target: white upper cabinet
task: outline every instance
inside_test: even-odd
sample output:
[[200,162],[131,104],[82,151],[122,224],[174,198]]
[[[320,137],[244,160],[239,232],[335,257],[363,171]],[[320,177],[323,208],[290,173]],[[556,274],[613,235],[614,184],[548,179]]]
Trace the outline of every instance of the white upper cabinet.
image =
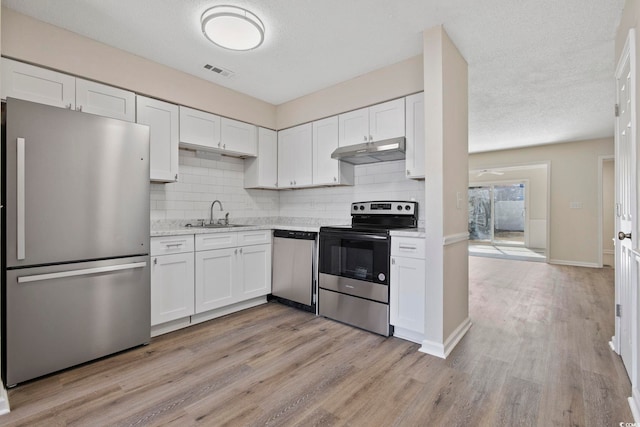
[[340,147],[375,141],[383,140],[391,138],[405,136],[405,103],[403,98],[401,98],[339,115],[339,145]]
[[406,175],[410,178],[425,178],[425,127],[424,104],[424,92],[405,97],[406,107]]
[[278,188],[292,188],[312,185],[312,124],[308,123],[278,132]]
[[223,152],[230,154],[242,156],[250,156],[255,157],[257,154],[257,127],[254,125],[226,118],[221,118],[221,143]]
[[114,118],[131,122],[135,122],[136,118],[135,103],[135,93],[98,83],[78,78],[76,81],[76,110],[97,115]]
[[392,138],[405,136],[405,100],[402,98],[379,104],[369,107],[369,129],[371,141],[378,141]]
[[178,180],[178,169],[179,111],[177,105],[137,95],[137,123],[149,126],[150,132],[150,177],[151,181],[173,182]]
[[312,169],[313,173],[312,181],[313,185],[353,185],[354,177],[354,170],[353,165],[330,158],[334,150],[338,148],[339,130],[338,116],[334,116],[321,120],[312,123],[313,135],[313,165]]
[[4,58],[2,58],[1,96],[5,101],[7,97],[15,98],[68,109],[75,109],[75,77],[61,73]]
[[78,78],[65,74],[8,59],[2,57],[2,71],[1,94],[2,100],[11,97],[53,106],[70,109],[131,122],[135,121],[135,93],[99,83]]
[[257,157],[245,159],[244,164],[245,169],[244,180],[244,188],[252,188],[277,189],[278,171],[278,143],[277,132],[269,129],[262,128],[258,128]]
[[221,118],[213,114],[182,106],[179,109],[179,135],[180,145],[188,148],[199,149],[204,149],[221,148]]
[[369,109],[365,108],[338,115],[339,121],[339,147],[363,143],[369,141]]

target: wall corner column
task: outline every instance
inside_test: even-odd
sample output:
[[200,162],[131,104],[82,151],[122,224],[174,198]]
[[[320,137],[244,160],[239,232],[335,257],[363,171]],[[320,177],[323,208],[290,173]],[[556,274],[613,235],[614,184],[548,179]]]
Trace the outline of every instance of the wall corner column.
[[467,200],[468,178],[468,65],[442,26],[436,26],[423,32],[425,117],[425,200],[426,262],[425,338],[420,351],[443,358],[447,356],[471,326],[468,307],[468,215]]

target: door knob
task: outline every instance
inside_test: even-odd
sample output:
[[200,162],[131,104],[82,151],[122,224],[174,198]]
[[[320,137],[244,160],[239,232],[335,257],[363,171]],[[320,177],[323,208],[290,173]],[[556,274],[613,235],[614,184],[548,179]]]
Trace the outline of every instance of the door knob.
[[621,240],[625,240],[623,239],[628,238],[630,241],[631,239],[631,233],[625,233],[621,231],[618,234],[618,239]]

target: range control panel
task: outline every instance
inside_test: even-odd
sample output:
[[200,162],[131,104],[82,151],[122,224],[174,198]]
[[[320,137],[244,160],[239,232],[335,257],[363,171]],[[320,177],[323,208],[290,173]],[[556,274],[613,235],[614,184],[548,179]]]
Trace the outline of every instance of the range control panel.
[[351,214],[354,215],[365,214],[374,215],[378,214],[383,215],[415,215],[417,212],[417,201],[370,201],[368,202],[358,202],[352,203]]

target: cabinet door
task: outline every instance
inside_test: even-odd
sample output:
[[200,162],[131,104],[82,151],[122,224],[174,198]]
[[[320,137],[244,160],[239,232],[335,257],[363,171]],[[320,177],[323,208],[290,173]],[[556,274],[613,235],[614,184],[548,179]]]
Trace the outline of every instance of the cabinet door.
[[369,109],[365,108],[338,115],[339,123],[339,145],[340,147],[364,143],[369,141]]
[[178,111],[178,106],[173,104],[141,96],[137,96],[137,122],[149,126],[150,130],[150,179],[154,181],[172,182],[178,180],[178,144],[179,140]]
[[228,248],[205,251],[195,252],[195,312],[200,313],[225,306],[236,302],[233,291],[234,287],[234,283],[238,282],[236,265],[238,254],[238,248]]
[[390,323],[395,326],[413,332],[418,336],[424,333],[425,286],[425,261],[421,259],[398,257],[391,257],[391,264],[390,291]]
[[405,136],[405,105],[404,98],[398,99],[369,107],[369,133],[373,141],[378,141],[392,138]]
[[271,244],[263,244],[259,245],[247,246],[239,248],[240,262],[239,282],[237,288],[239,300],[244,300],[269,294],[271,291]]
[[78,78],[76,81],[76,110],[84,112],[131,122],[135,122],[136,117],[135,106],[135,94],[132,92],[106,85]]
[[153,257],[151,269],[151,322],[152,326],[189,316],[194,314],[194,254],[191,252]]
[[262,188],[273,189],[277,188],[278,174],[278,143],[277,132],[269,129],[262,128],[258,128],[257,158],[245,158],[245,175],[244,188]]
[[313,177],[312,181],[314,185],[321,185],[338,184],[340,175],[339,166],[339,161],[331,158],[333,151],[338,148],[338,136],[339,130],[338,121],[338,117],[334,116],[319,121],[313,122]]
[[278,188],[287,188],[312,185],[312,125],[309,123],[278,132]]
[[68,109],[75,109],[75,77],[38,67],[4,58],[1,59],[2,66],[0,90],[2,100],[10,97]]
[[209,149],[213,148],[222,149],[221,139],[221,121],[219,116],[186,107],[180,106],[179,110],[180,124],[179,128],[180,144],[193,149]]
[[409,178],[424,178],[425,174],[424,164],[425,160],[425,140],[424,93],[418,93],[405,98],[406,118],[406,173]]
[[253,157],[257,155],[257,126],[226,118],[221,118],[221,141],[223,150],[235,154],[243,156],[251,156]]

